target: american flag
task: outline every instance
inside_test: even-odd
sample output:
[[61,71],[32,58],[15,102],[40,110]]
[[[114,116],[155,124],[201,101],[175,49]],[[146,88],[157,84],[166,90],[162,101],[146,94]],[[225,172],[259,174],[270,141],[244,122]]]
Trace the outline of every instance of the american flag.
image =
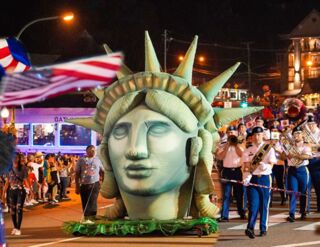
[[4,69],[5,71],[10,73],[15,72],[20,72],[28,70],[31,66],[30,61],[24,48],[22,45],[16,38],[10,37],[11,38],[4,39],[0,39],[0,64]]
[[0,86],[0,105],[4,106],[13,105],[22,105],[46,99],[55,96],[74,91],[80,88],[82,89],[86,89],[109,85],[119,69],[120,69],[123,56],[121,53],[113,53],[113,54],[98,56],[69,62],[41,68],[33,69],[24,72],[5,75],[2,79]]

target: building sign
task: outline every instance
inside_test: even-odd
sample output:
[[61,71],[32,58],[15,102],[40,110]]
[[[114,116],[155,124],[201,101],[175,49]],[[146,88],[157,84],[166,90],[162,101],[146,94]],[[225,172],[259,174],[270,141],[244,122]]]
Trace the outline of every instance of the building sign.
[[224,104],[224,108],[232,108],[232,102],[228,101],[225,101]]

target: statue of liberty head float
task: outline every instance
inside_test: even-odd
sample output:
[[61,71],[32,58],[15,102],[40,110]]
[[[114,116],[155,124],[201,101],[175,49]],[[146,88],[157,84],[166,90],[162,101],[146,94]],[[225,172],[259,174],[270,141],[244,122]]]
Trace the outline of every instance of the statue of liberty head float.
[[[84,118],[72,119],[67,121],[92,129],[104,136],[100,148],[100,156],[104,164],[105,170],[104,181],[101,187],[101,194],[106,198],[114,198],[115,202],[112,207],[108,207],[105,212],[105,217],[109,220],[123,219],[127,215],[130,220],[139,222],[151,220],[166,221],[185,219],[190,216],[194,219],[206,217],[212,220],[219,212],[219,208],[209,200],[209,195],[215,192],[214,185],[211,178],[211,172],[214,158],[213,153],[220,138],[217,131],[222,125],[262,109],[255,107],[231,109],[212,108],[211,104],[219,91],[225,83],[232,75],[240,64],[236,64],[215,78],[201,85],[197,88],[192,85],[192,73],[198,37],[195,37],[181,63],[173,74],[162,72],[148,32],[145,32],[145,72],[132,73],[125,65],[117,74],[118,80],[108,87],[94,92],[99,99],[95,115],[91,118]],[[106,46],[107,52],[112,51]]]

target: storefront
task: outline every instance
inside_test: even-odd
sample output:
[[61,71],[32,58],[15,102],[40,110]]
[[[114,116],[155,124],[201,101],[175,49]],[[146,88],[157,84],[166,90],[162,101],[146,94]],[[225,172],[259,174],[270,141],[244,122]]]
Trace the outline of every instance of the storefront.
[[101,137],[96,132],[73,124],[66,123],[65,120],[69,118],[84,117],[92,117],[96,108],[27,108],[25,109],[16,109],[16,125],[18,139],[17,148],[23,152],[33,152],[40,151],[46,153],[84,153],[86,146],[91,144],[96,145],[100,145]]

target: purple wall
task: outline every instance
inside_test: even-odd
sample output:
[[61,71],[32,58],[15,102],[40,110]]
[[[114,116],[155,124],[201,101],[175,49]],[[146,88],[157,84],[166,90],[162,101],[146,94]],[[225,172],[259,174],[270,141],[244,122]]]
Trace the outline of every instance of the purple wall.
[[25,109],[17,109],[16,112],[16,123],[54,123],[63,122],[65,118],[86,117],[94,116],[95,108],[27,108]]

